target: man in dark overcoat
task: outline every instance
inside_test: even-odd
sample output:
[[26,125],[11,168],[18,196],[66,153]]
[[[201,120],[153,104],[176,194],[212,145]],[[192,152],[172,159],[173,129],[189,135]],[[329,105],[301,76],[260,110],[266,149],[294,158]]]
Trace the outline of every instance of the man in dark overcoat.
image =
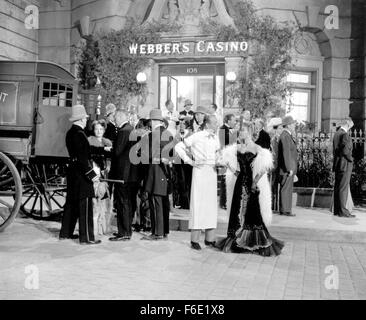
[[123,241],[130,240],[132,235],[132,222],[137,205],[138,177],[137,165],[131,163],[130,150],[136,142],[129,138],[134,129],[128,121],[129,117],[127,110],[117,110],[115,116],[115,121],[118,128],[117,136],[113,148],[111,171],[110,177],[114,180],[119,180],[122,182],[114,184],[114,195],[117,212],[117,224],[118,232],[108,240],[113,241]]
[[352,140],[348,133],[348,132],[353,126],[353,121],[348,118],[340,121],[340,128],[335,132],[333,140],[333,170],[335,173],[334,196],[334,215],[342,217],[352,218],[356,215],[351,214],[346,206],[349,193],[350,182],[353,166],[353,158],[352,154],[353,148]]
[[73,234],[77,220],[79,220],[79,238],[80,244],[97,244],[101,242],[100,240],[95,240],[93,228],[93,204],[92,199],[94,195],[93,181],[97,180],[98,176],[91,166],[91,158],[89,142],[84,131],[87,121],[88,116],[83,105],[76,105],[72,107],[72,115],[70,119],[73,123],[66,135],[66,145],[70,158],[70,164],[68,168],[67,179],[67,191],[66,200],[59,237],[61,240],[66,239],[74,239],[78,237]]
[[[171,182],[169,166],[167,165],[169,153],[165,148],[171,143],[170,134],[164,126],[162,114],[160,109],[153,109],[150,113],[151,126],[152,130],[149,134],[149,166],[144,188],[149,195],[149,199],[151,216],[151,224],[152,234],[149,236],[141,238],[144,240],[160,240],[167,237],[169,233],[169,218],[170,208],[169,195],[171,191],[170,181]],[[165,153],[166,158],[163,157]]]
[[280,136],[278,147],[278,163],[280,182],[280,215],[295,216],[292,212],[292,198],[294,178],[297,172],[297,157],[298,157],[295,138],[294,136],[295,132],[296,121],[290,116],[286,116],[282,121],[283,130]]

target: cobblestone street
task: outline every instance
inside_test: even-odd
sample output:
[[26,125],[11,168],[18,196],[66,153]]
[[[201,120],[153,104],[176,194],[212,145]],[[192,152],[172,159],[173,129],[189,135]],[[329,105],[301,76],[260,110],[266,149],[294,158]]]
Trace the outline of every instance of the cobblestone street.
[[[206,248],[199,252],[191,250],[189,244],[189,232],[172,231],[168,240],[157,242],[139,241],[142,235],[135,232],[130,242],[111,243],[106,236],[102,238],[103,244],[96,246],[82,246],[71,240],[61,241],[57,239],[59,224],[55,222],[43,222],[19,218],[5,232],[0,234],[1,267],[0,272],[0,299],[219,299],[366,299],[366,244],[283,239],[287,241],[281,256],[268,258],[253,255],[225,253]],[[34,265],[39,271],[39,289],[31,290],[26,288],[26,280],[29,274],[29,265]],[[327,278],[334,270],[338,270],[339,282],[338,290],[326,288]]]

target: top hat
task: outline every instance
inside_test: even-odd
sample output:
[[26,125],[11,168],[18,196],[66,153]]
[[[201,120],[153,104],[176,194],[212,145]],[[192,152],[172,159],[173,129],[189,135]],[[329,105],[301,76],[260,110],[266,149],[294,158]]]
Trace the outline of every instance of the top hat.
[[208,113],[208,111],[205,107],[201,106],[198,106],[195,112],[196,113],[201,113],[205,115],[209,114]]
[[150,112],[150,120],[157,120],[164,121],[162,114],[162,113],[161,109],[152,109]]
[[82,105],[76,105],[72,106],[72,114],[70,118],[69,117],[69,121],[73,122],[75,121],[84,119],[89,117],[89,116],[86,112],[85,107]]
[[285,116],[282,121],[282,124],[283,126],[293,124],[291,123],[296,123],[296,119],[295,121],[292,116]]
[[276,118],[271,118],[267,125],[268,128],[272,127],[276,127],[280,125],[282,125],[282,119],[278,117],[274,117]]
[[188,105],[192,106],[193,105],[190,99],[186,99],[184,103],[184,107]]
[[106,116],[107,116],[116,111],[116,107],[113,103],[109,103],[106,107],[105,117]]

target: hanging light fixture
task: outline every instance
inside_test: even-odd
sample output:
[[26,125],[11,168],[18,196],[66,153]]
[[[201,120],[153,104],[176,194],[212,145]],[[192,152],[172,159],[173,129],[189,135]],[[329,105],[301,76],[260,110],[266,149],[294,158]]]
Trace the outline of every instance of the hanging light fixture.
[[145,73],[143,72],[139,72],[136,77],[136,79],[138,83],[142,84],[146,83],[147,79],[147,77]]
[[236,73],[232,71],[228,71],[230,72],[227,72],[226,76],[226,80],[230,82],[235,82],[237,77]]

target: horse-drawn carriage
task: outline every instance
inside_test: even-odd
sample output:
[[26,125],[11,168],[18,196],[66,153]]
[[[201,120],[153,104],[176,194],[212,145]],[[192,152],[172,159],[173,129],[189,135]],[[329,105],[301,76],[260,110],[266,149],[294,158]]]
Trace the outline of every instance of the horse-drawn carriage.
[[62,208],[65,200],[65,178],[68,155],[65,143],[65,134],[71,125],[69,120],[72,105],[77,102],[77,81],[71,73],[62,67],[53,63],[38,61],[34,62],[0,61],[0,231],[2,231],[13,221],[19,210],[24,214],[34,218],[42,219],[54,216],[62,212]]

